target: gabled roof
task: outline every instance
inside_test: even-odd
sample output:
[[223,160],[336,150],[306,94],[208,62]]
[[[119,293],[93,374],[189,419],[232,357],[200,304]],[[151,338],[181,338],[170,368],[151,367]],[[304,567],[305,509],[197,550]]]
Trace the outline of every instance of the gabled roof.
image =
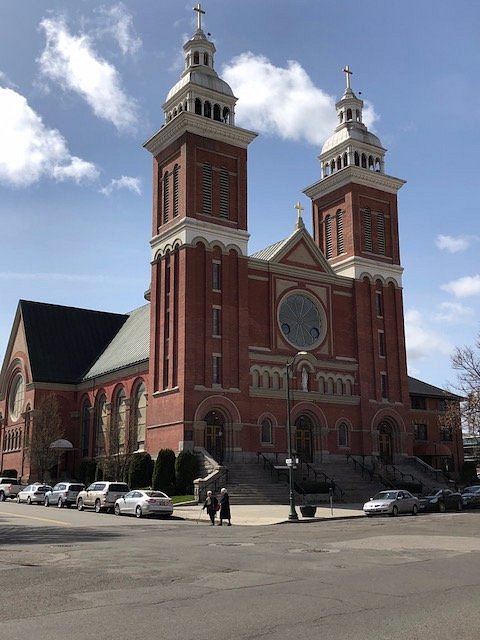
[[409,393],[412,395],[433,397],[440,398],[449,398],[461,400],[462,398],[448,391],[429,384],[408,375],[408,381]]
[[83,379],[91,379],[110,372],[121,369],[134,364],[148,360],[149,356],[150,336],[150,305],[146,304],[128,314],[126,321],[99,358],[85,375]]
[[103,312],[30,301],[20,300],[19,309],[23,321],[33,381],[38,382],[61,383],[72,384],[80,381],[112,340],[127,319],[129,315]]
[[251,258],[258,259],[270,262],[288,264],[292,266],[300,266],[312,269],[320,270],[330,275],[336,275],[334,271],[306,228],[304,226],[302,221],[299,222],[290,236],[271,245],[251,255]]

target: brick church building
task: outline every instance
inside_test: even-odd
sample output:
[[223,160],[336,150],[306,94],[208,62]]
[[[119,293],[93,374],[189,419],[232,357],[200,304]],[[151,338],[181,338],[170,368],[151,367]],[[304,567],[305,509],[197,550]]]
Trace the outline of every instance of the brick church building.
[[301,459],[319,464],[344,458],[348,454],[394,461],[416,455],[432,465],[458,469],[463,459],[460,435],[442,431],[437,417],[444,411],[447,392],[407,376],[398,225],[397,193],[405,181],[386,173],[384,147],[362,122],[363,103],[350,87],[350,70],[345,68],[346,87],[336,106],[338,124],[320,153],[320,178],[303,191],[312,201],[313,237],[304,226],[302,206],[297,205],[297,220],[289,236],[250,256],[248,250],[247,181],[247,149],[257,134],[235,125],[236,99],[229,85],[218,76],[214,67],[215,47],[202,30],[200,12],[197,31],[184,45],[185,69],[163,104],[165,123],[144,145],[153,158],[153,206],[151,248],[151,279],[145,305],[125,315],[20,300],[0,376],[0,469],[15,469],[24,479],[34,475],[27,453],[34,418],[45,397],[53,392],[58,399],[65,437],[74,447],[63,455],[62,473],[74,477],[83,458],[99,458],[145,450],[155,457],[161,448],[206,450],[220,462],[254,460],[258,451],[281,459],[288,452],[286,395],[290,395],[292,448]]

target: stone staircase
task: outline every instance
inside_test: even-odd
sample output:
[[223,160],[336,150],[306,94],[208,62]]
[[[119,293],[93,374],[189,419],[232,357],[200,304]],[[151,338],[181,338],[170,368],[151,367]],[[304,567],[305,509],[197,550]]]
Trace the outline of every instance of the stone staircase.
[[[362,472],[360,468],[355,469],[353,463],[344,461],[333,461],[335,462],[316,463],[311,465],[316,471],[325,473],[329,479],[334,481],[339,488],[343,491],[342,499],[344,503],[363,503],[376,493],[386,488],[382,483],[377,480],[371,480],[367,473],[362,476]],[[299,469],[299,474],[308,480],[313,480],[312,472],[308,477],[305,469]],[[325,501],[329,500],[328,494],[320,494]]]
[[288,482],[284,478],[277,479],[271,475],[269,470],[264,470],[263,465],[255,462],[246,462],[244,463],[229,463],[226,465],[228,469],[228,491],[232,505],[239,504],[271,504],[288,505],[289,501],[289,495]]

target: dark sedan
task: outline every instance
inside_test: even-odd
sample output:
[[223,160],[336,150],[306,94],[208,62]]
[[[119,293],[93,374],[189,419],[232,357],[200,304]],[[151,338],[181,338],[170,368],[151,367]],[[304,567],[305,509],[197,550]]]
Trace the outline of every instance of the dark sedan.
[[455,492],[449,489],[439,489],[433,491],[427,495],[419,497],[420,506],[420,510],[425,511],[435,511],[442,512],[454,510],[457,511],[461,511],[463,507],[463,503],[462,496],[459,492]]
[[480,507],[480,486],[476,485],[474,486],[466,487],[462,492],[462,496],[463,504],[465,508],[473,508]]

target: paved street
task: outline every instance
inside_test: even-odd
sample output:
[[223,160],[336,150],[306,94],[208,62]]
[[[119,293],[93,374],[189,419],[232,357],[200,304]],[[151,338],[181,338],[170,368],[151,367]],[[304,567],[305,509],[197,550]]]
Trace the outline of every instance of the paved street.
[[235,525],[229,528],[210,527],[204,519],[141,520],[9,503],[0,503],[0,592],[4,600],[0,612],[0,637],[12,640],[57,640],[164,638],[179,640],[222,638],[275,640],[317,638],[324,640],[374,640],[477,639],[479,625],[480,511],[377,519],[360,517],[269,525]]

